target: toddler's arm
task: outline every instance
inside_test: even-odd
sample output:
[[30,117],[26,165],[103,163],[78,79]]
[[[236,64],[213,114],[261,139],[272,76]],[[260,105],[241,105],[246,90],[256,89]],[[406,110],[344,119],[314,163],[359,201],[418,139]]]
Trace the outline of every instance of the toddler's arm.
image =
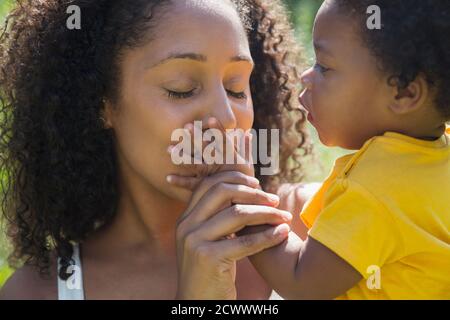
[[[290,232],[288,239],[279,245],[265,250],[249,258],[253,265],[275,291],[281,296],[286,299],[332,299],[344,293],[359,282],[363,278],[354,268],[332,251],[309,236],[304,242],[293,232]],[[250,228],[247,228],[245,233],[252,232]]]

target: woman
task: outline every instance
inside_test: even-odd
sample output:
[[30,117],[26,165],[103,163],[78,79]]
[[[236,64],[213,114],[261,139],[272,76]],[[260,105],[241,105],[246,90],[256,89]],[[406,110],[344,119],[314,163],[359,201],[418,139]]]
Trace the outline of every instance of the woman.
[[[298,210],[303,202],[302,190],[289,185],[280,188],[282,181],[299,178],[300,168],[297,161],[301,148],[308,150],[305,134],[303,113],[296,109],[296,71],[288,53],[298,54],[280,1],[266,0],[234,1],[105,0],[89,1],[48,0],[21,2],[8,18],[8,27],[1,39],[1,66],[0,85],[2,89],[1,166],[4,175],[2,204],[14,246],[10,259],[13,264],[23,261],[25,265],[16,272],[2,289],[1,298],[36,299],[70,298],[56,284],[57,268],[59,285],[70,276],[69,264],[81,259],[83,288],[77,298],[94,299],[224,299],[268,299],[271,290],[244,257],[281,242],[286,235],[273,237],[274,228],[238,239],[222,239],[228,225],[282,224],[286,216],[281,209]],[[218,215],[218,208],[228,210],[222,206],[190,207],[191,193],[166,182],[168,174],[190,175],[189,169],[172,165],[167,150],[173,130],[197,119],[206,121],[213,116],[226,128],[281,128],[280,174],[269,178],[259,176],[263,189],[281,194],[281,204],[278,210],[270,200],[270,194],[260,191],[253,203],[265,205],[265,212],[241,215]],[[257,189],[249,177],[235,172],[222,172],[203,180],[203,188],[211,188],[209,201],[227,203],[237,193],[235,185],[247,185],[248,191]],[[67,29],[66,24],[68,4],[80,7],[81,29]],[[219,218],[212,233],[198,247],[193,244],[212,216]],[[188,208],[190,217],[180,224],[178,220]],[[224,246],[220,251],[210,249],[219,242]],[[222,192],[227,178],[233,186]]]

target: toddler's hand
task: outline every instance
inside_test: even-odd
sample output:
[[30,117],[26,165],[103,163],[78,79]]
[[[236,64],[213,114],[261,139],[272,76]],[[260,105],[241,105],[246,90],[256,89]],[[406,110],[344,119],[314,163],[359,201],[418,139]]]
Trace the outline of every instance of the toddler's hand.
[[[196,152],[192,146],[190,155],[181,155],[191,159],[190,164],[180,164],[185,167],[192,173],[190,176],[183,176],[172,174],[167,177],[168,182],[178,187],[193,191],[199,184],[203,178],[218,172],[229,171],[238,171],[243,173],[248,176],[254,176],[254,170],[251,146],[252,146],[252,137],[249,132],[245,134],[243,144],[240,140],[236,144],[230,136],[230,133],[225,130],[218,120],[211,117],[208,121],[208,129],[217,129],[221,131],[224,138],[224,142],[220,149],[214,148],[216,158],[223,160],[219,164],[215,163],[211,164],[206,163],[203,157],[203,151],[208,143],[203,141],[202,152]],[[233,146],[232,150],[234,163],[230,164],[225,163],[227,146]],[[185,125],[184,129],[188,131],[192,138],[194,134],[194,126],[191,122]],[[172,145],[167,148],[172,157],[172,152],[180,152]],[[202,164],[193,164],[195,159]],[[239,148],[239,144],[244,147]]]

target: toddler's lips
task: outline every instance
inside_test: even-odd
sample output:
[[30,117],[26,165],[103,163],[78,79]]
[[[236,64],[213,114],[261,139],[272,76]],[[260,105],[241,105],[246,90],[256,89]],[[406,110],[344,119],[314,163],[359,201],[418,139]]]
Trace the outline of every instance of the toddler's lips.
[[311,113],[310,108],[309,109],[303,99],[303,97],[304,96],[300,95],[299,100],[300,103],[303,108],[307,113],[307,120],[311,122],[313,119],[313,117]]

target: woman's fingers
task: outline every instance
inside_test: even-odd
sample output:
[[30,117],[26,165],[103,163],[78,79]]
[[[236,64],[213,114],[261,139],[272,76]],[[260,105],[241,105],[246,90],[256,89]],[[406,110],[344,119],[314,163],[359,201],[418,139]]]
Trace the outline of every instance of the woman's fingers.
[[288,224],[281,224],[277,226],[261,232],[237,237],[232,239],[221,240],[210,244],[212,245],[211,251],[220,253],[220,256],[231,261],[236,261],[257,253],[279,244],[285,240],[289,234],[290,228]]
[[196,185],[195,177],[191,179],[173,175],[168,181],[173,184],[178,186],[181,184],[188,185],[189,183],[191,188],[194,184],[195,185],[193,194],[192,194],[190,202],[186,212],[190,212],[190,211],[211,187],[221,182],[232,184],[236,184],[245,185],[252,188],[259,188],[259,180],[253,177],[249,176],[237,171],[227,171],[225,172],[220,172],[202,179]]
[[277,225],[285,223],[289,223],[292,219],[292,214],[286,211],[277,209],[272,207],[255,205],[234,205],[223,210],[210,218],[199,228],[195,231],[198,237],[205,241],[214,241],[237,232],[247,226],[262,225]]
[[196,226],[197,225],[205,221],[217,212],[235,204],[246,204],[263,205],[275,207],[279,204],[279,198],[277,195],[264,192],[264,191],[246,186],[221,182],[212,186],[197,203],[195,206],[195,210],[185,211],[184,215],[180,218],[179,223],[181,223],[189,217],[191,212],[194,214],[189,219],[189,224]]

